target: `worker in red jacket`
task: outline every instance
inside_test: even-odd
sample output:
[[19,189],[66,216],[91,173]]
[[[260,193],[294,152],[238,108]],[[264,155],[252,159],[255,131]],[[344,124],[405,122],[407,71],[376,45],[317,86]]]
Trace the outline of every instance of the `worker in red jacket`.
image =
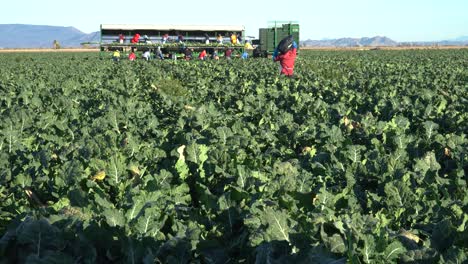
[[136,59],[136,53],[135,55],[134,51],[130,51],[132,52],[130,53],[128,58],[129,58],[130,61],[135,61]]
[[297,44],[294,40],[291,47],[287,52],[286,52],[282,54],[278,54],[278,49],[275,49],[274,53],[273,54],[273,61],[279,61],[280,63],[280,74],[284,74],[285,76],[292,77],[294,72],[294,65],[297,54]]
[[140,38],[140,34],[136,33],[132,39],[131,38],[131,43],[138,43]]
[[205,49],[203,50],[202,51],[199,55],[198,58],[201,60],[205,60],[207,55],[207,53]]

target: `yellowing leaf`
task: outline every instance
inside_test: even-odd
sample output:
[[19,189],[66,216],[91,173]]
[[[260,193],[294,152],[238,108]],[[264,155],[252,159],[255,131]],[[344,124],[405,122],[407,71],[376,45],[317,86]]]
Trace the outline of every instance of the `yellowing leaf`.
[[140,173],[140,170],[137,165],[130,165],[128,168],[128,169],[132,174],[133,176],[140,175],[141,171]]
[[181,146],[178,148],[177,147],[177,151],[179,154],[179,160],[184,161],[185,161],[185,157],[183,153],[185,148],[187,147],[184,145],[183,145]]
[[98,172],[91,178],[94,180],[102,181],[106,176],[106,174],[104,170],[102,170]]
[[347,116],[344,116],[343,119],[343,123],[346,127],[347,126],[351,123],[349,119],[348,120]]
[[309,154],[312,157],[314,157],[316,153],[317,149],[313,146],[311,147],[307,146],[302,149],[302,154],[305,155]]
[[415,242],[416,243],[420,243],[418,242],[422,240],[416,235],[411,233],[411,232],[404,230],[399,234],[402,236],[406,238]]
[[319,196],[317,195],[313,196],[312,197],[312,203],[315,204],[317,204],[315,203],[319,200]]

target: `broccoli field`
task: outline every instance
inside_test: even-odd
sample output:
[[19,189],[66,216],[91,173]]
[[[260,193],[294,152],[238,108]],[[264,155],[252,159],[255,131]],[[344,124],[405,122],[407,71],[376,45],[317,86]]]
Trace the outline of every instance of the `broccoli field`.
[[468,138],[468,49],[449,50],[301,51],[297,60],[294,80],[278,75],[278,65],[267,59],[188,61],[122,61],[115,63],[94,53],[0,53],[0,263],[468,263]]

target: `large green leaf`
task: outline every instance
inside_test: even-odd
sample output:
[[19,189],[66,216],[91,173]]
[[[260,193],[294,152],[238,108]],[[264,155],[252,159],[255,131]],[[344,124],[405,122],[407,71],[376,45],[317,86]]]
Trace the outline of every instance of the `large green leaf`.
[[103,211],[103,216],[105,217],[106,221],[109,226],[114,227],[119,226],[124,227],[126,223],[125,218],[122,212],[116,209],[112,209],[108,208]]
[[17,239],[17,243],[26,247],[32,250],[28,252],[24,252],[25,255],[33,255],[38,258],[46,257],[50,254],[48,250],[56,251],[61,249],[65,246],[65,242],[61,236],[60,231],[55,227],[49,224],[47,220],[43,218],[37,220],[29,219],[22,223],[22,225],[18,228],[16,232]]
[[425,175],[428,171],[437,172],[441,167],[439,163],[437,161],[434,152],[427,152],[423,158],[419,159],[416,160],[415,168],[414,166],[415,171],[419,172],[423,175]]
[[388,245],[383,253],[383,258],[384,256],[385,261],[391,261],[395,259],[399,258],[400,255],[406,252],[406,248],[398,241],[394,241]]

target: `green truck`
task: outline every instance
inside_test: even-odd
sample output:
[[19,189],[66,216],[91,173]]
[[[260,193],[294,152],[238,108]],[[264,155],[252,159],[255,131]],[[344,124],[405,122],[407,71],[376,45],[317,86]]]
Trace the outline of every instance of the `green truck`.
[[253,41],[253,44],[257,46],[257,49],[254,53],[261,57],[265,57],[273,53],[279,42],[284,38],[290,35],[292,35],[294,39],[298,44],[299,40],[299,26],[298,22],[288,21],[274,21],[270,22],[268,28],[259,28],[259,39]]

